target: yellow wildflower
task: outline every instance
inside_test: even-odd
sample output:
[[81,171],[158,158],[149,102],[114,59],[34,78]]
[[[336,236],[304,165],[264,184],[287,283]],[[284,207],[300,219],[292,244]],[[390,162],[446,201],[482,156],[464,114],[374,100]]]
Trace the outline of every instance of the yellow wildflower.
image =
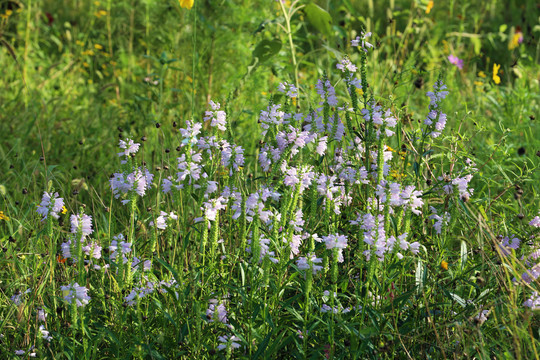
[[2,220],[9,221],[9,217],[4,214],[3,211],[0,211],[0,220]]
[[94,48],[98,50],[104,49],[103,48],[103,46],[99,44],[94,44]]
[[498,64],[494,63],[493,68],[493,80],[495,83],[496,84],[500,84],[501,80],[502,79],[498,76],[498,72],[501,66],[502,65],[496,65]]
[[478,74],[479,77],[485,78],[486,76],[486,74],[482,71],[481,70]]
[[106,16],[107,15],[107,11],[103,10],[99,10],[100,11],[98,13],[102,16]]
[[180,7],[188,9],[188,10],[192,8],[194,3],[194,0],[179,0]]
[[448,270],[448,262],[447,262],[443,260],[441,263],[441,267],[445,270]]
[[516,31],[513,36],[509,44],[508,45],[508,49],[511,50],[512,50],[518,47],[523,40],[523,33],[520,31]]
[[359,88],[358,89],[357,87],[356,92],[359,96],[362,96],[364,94],[363,89]]
[[429,0],[426,9],[426,14],[429,14],[431,11],[434,5],[434,1],[433,0]]
[[68,213],[67,212],[67,208],[64,206],[63,205],[61,213],[64,214]]
[[480,87],[484,85],[484,83],[480,81],[474,81],[474,83],[475,85]]

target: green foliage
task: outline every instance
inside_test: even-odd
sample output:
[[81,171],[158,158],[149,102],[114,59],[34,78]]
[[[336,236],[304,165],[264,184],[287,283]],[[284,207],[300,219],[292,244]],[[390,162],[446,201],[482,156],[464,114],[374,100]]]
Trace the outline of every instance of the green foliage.
[[[529,224],[540,208],[539,42],[537,2],[503,0],[481,1],[301,1],[195,0],[192,10],[181,8],[178,1],[82,0],[68,4],[54,0],[0,1],[0,173],[0,357],[17,359],[16,349],[45,358],[101,359],[110,358],[442,358],[538,358],[540,320],[537,311],[523,305],[538,288],[538,281],[524,282],[521,277],[535,275],[539,232]],[[321,100],[316,91],[317,80],[327,77],[335,87],[339,106],[322,105],[327,123],[335,114],[346,119],[344,139],[328,138],[328,152],[316,155],[317,143],[311,143],[297,153],[290,144],[266,173],[259,165],[259,155],[280,131],[290,131],[286,124],[270,125],[267,135],[260,139],[259,113],[278,103],[284,112],[305,114],[291,124],[299,133]],[[382,263],[365,257],[364,229],[350,222],[377,208],[377,177],[419,189],[424,203],[418,216],[407,210],[376,210],[384,220],[385,233],[396,237],[407,231],[409,241],[421,244],[418,253],[389,254]],[[182,137],[188,119],[203,124],[202,133],[244,147],[245,164],[236,172],[220,164],[221,147],[202,153],[208,177],[199,188],[189,185],[169,195],[161,192],[163,180],[177,173],[178,156],[191,156],[187,138]],[[343,192],[352,198],[347,206],[336,205],[313,185],[304,191],[285,185],[282,161],[296,169],[311,165],[316,173],[339,176],[333,153],[338,149],[356,169],[386,163],[392,168],[388,176],[379,171],[366,183],[347,184]],[[72,238],[69,216],[83,212],[93,216],[93,241],[106,250],[121,232],[134,247],[124,263],[111,249],[86,264],[64,258],[61,245]],[[448,115],[446,129],[438,139],[430,139],[423,124],[428,111],[426,93],[440,77],[451,91],[441,106]],[[120,167],[127,172],[144,165],[156,176],[143,198],[134,192],[115,200],[108,180]],[[292,238],[300,235],[291,223],[300,209],[303,213],[304,231],[321,236],[340,234],[348,237],[343,263],[336,261],[338,252],[307,236],[298,254],[290,258]],[[372,99],[397,117],[396,134],[386,142],[376,139],[373,132],[384,128],[364,120],[361,112]],[[268,222],[246,211],[248,196],[271,184],[282,197],[268,201],[266,209],[282,217]],[[44,191],[57,191],[65,201],[66,213],[44,221],[36,211]],[[475,164],[471,198],[440,192],[442,186],[469,172],[468,158]],[[346,75],[335,67],[346,58],[358,66],[367,87],[350,95]],[[92,300],[85,306],[68,305],[61,287],[76,282],[87,289]],[[227,200],[213,221],[205,212],[205,204],[219,196],[226,186],[235,187],[241,198]],[[227,131],[218,131],[203,119],[212,99],[227,113]],[[118,165],[118,138],[143,144],[131,163]],[[374,48],[365,54],[350,45],[363,32],[371,32]],[[297,259],[313,254],[324,260],[307,264],[326,267],[316,274],[300,269]],[[451,216],[442,233],[437,233],[429,206]],[[298,86],[299,97],[292,99],[275,90],[284,81]],[[178,219],[168,218],[166,231],[155,228],[161,211],[177,213]],[[500,245],[505,236],[522,240],[515,251]],[[153,261],[151,270],[129,266],[136,259]],[[205,195],[208,180],[216,181],[219,191]],[[227,309],[226,325],[217,316],[219,305]],[[448,61],[451,54],[464,61],[461,69]],[[265,255],[264,245],[275,252],[276,264]],[[219,351],[220,336],[227,336],[229,346]],[[53,336],[51,341],[44,339],[40,324]],[[248,253],[253,235],[269,243],[255,242]],[[492,71],[500,64],[498,85]],[[383,159],[388,145],[394,158]],[[356,101],[357,111],[345,112]],[[239,349],[230,348],[232,336]],[[339,310],[322,312],[324,306]]]

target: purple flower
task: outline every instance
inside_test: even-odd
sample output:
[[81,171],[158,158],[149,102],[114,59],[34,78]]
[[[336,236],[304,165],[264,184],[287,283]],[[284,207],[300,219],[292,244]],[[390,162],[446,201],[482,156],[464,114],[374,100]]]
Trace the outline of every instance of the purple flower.
[[229,336],[225,335],[223,336],[218,336],[218,339],[220,343],[217,347],[218,350],[222,350],[226,349],[230,346],[231,349],[235,349],[240,347],[241,345],[237,342],[241,340],[236,336]]
[[356,72],[357,68],[349,59],[343,59],[341,62],[336,65],[336,68],[342,71],[342,72],[346,72],[347,70],[352,73],[355,72]]
[[297,266],[299,270],[307,270],[311,268],[314,275],[318,272],[322,270],[324,268],[321,266],[315,264],[320,264],[322,263],[322,259],[317,257],[315,254],[311,253],[304,257],[300,257],[296,262]]
[[288,82],[282,82],[284,83],[280,83],[277,90],[280,92],[285,93],[286,93],[287,96],[291,98],[296,98],[298,95],[298,89],[292,84],[286,83]]
[[127,142],[123,140],[119,140],[119,147],[125,151],[118,153],[118,156],[126,156],[127,159],[131,154],[135,154],[139,150],[140,144],[138,143],[134,143],[134,141],[130,139],[127,139]]
[[367,42],[367,38],[368,38],[373,34],[370,32],[366,33],[361,31],[361,35],[356,37],[355,39],[351,40],[351,46],[355,47],[359,47],[360,46],[366,53],[368,50],[368,48],[373,48],[373,45]]
[[81,240],[93,232],[92,225],[92,216],[84,214],[80,215],[74,215],[74,214],[70,216],[71,228],[71,232],[75,234],[80,231],[82,236]]
[[81,286],[77,283],[76,283],[65,286],[61,286],[61,290],[68,293],[63,297],[70,305],[74,300],[78,307],[88,304],[91,299],[88,295],[88,290],[85,286]]
[[159,216],[157,218],[155,224],[152,220],[150,223],[150,226],[155,226],[159,229],[164,230],[167,228],[167,221],[168,219],[177,220],[178,216],[172,212],[169,214],[163,211],[161,211]]
[[461,70],[462,70],[464,62],[463,61],[463,60],[458,58],[458,57],[451,54],[451,55],[448,56],[448,59],[450,63],[456,66]]
[[532,310],[539,310],[540,308],[540,297],[538,294],[538,292],[534,291],[529,299],[524,302],[523,305],[524,307],[528,307]]
[[211,124],[209,124],[213,127],[217,126],[219,130],[225,131],[226,129],[226,115],[225,111],[219,110],[220,108],[220,103],[216,103],[211,100],[210,105],[212,109],[212,111],[206,111],[205,114],[204,121],[211,120]]
[[536,217],[532,219],[529,223],[529,225],[535,227],[540,228],[540,216],[536,216]]
[[212,299],[210,300],[209,301],[209,306],[207,310],[206,311],[207,318],[209,322],[213,322],[215,320],[220,322],[224,324],[228,323],[227,315],[227,311],[225,306],[221,301],[218,305],[218,301],[216,299]]
[[43,216],[42,222],[50,215],[56,219],[60,216],[57,214],[61,212],[64,205],[64,200],[58,197],[58,193],[52,193],[44,192],[40,205],[38,205],[37,212]]

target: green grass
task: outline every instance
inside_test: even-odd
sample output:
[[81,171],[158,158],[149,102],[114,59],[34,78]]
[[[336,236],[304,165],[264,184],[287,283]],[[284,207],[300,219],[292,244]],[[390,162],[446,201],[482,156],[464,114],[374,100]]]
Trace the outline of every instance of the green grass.
[[[428,12],[429,1],[347,1],[309,2],[197,1],[189,11],[175,1],[76,1],[68,6],[52,0],[0,1],[0,173],[0,358],[27,358],[33,351],[41,358],[99,359],[118,358],[254,358],[362,358],[538,358],[540,323],[537,310],[523,305],[538,288],[538,281],[521,281],[522,274],[534,269],[540,231],[529,224],[540,209],[539,12],[534,1],[436,2]],[[287,113],[303,112],[301,120],[290,122],[299,132],[319,105],[316,82],[326,76],[335,87],[339,106],[323,105],[319,113],[327,124],[334,112],[343,120],[344,136],[332,141],[336,128],[327,128],[328,150],[322,155],[316,153],[317,140],[294,153],[290,144],[280,155],[290,169],[309,166],[318,178],[341,174],[337,150],[351,170],[382,163],[385,146],[393,149],[388,176],[375,169],[368,181],[336,183],[332,199],[313,182],[304,189],[291,183],[275,159],[265,172],[258,161],[266,146],[279,146],[275,139],[280,131],[292,131],[286,124],[272,125],[263,137],[259,114],[276,103]],[[185,155],[190,162],[190,144],[181,131],[190,119],[203,125],[199,137],[214,136],[221,144],[201,153],[206,177],[166,194],[162,190],[163,180],[178,173],[178,158]],[[380,214],[386,240],[404,234],[409,243],[419,242],[418,254],[397,246],[380,261],[365,241],[366,232],[353,223],[361,214]],[[84,242],[102,246],[101,257],[86,264],[72,259],[83,250],[71,245],[72,258],[65,259],[62,244],[81,235],[80,227],[71,232],[70,215],[91,214],[94,232]],[[116,200],[109,182],[112,174],[133,169],[145,165],[155,178],[143,197],[132,191]],[[446,129],[435,139],[424,135],[429,99],[426,94],[440,78],[450,90],[440,107],[447,115]],[[389,205],[376,190],[380,179],[415,187],[423,202],[416,215],[407,207]],[[396,134],[380,142],[372,132],[383,127],[361,116],[371,98],[397,118]],[[150,271],[123,265],[109,248],[120,232],[134,249],[126,257],[152,261]],[[43,221],[36,210],[45,191],[57,191],[65,203],[65,214]],[[364,91],[348,93],[343,73],[335,67],[345,57],[358,67]],[[265,201],[264,210],[273,212],[269,218],[251,213],[249,196],[270,185],[281,198]],[[227,116],[227,131],[220,131],[203,120],[210,100],[220,103]],[[245,162],[239,170],[220,164],[225,142],[243,147]],[[91,299],[85,306],[70,305],[60,287],[75,283],[85,286]],[[443,192],[441,186],[472,173],[470,199]],[[313,236],[346,235],[343,262],[337,262],[337,252],[314,240]],[[132,139],[141,145],[137,155],[120,165],[118,139]],[[349,44],[364,29],[371,32],[374,48],[365,53]],[[215,220],[207,209],[228,186],[238,193],[224,200]],[[324,268],[313,275],[296,261],[312,253]],[[299,85],[299,97],[293,100],[276,90],[284,82]],[[438,235],[429,206],[451,218]],[[521,239],[520,246],[506,255],[498,249],[504,237]],[[155,228],[161,211],[178,215],[164,231]],[[238,348],[219,349],[221,336],[236,336]],[[227,310],[227,321],[210,313],[220,305]],[[449,63],[449,54],[464,61],[462,70]],[[500,84],[494,82],[493,64],[500,65]],[[217,192],[204,195],[210,181],[216,181]],[[291,224],[301,209],[304,224]],[[139,298],[130,296],[144,288],[153,289]],[[44,340],[40,325],[50,332],[52,341]],[[523,33],[522,43],[512,42],[518,31]],[[466,161],[471,158],[477,170],[471,170]],[[258,240],[268,241],[269,254]],[[303,237],[297,253],[293,244]],[[355,108],[347,115],[340,107]],[[341,310],[325,312],[326,306]],[[362,149],[373,151],[372,159]],[[372,251],[370,260],[362,252]]]

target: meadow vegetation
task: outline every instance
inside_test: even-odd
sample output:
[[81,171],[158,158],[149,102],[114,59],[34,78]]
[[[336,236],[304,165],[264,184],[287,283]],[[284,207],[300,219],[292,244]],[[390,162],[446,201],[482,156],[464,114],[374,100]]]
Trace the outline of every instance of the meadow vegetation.
[[65,359],[362,359],[471,358],[538,359],[540,342],[540,262],[540,141],[539,106],[540,8],[533,0],[445,1],[411,0],[262,1],[240,0],[76,0],[68,4],[53,0],[0,0],[0,357],[4,359],[38,358]]

